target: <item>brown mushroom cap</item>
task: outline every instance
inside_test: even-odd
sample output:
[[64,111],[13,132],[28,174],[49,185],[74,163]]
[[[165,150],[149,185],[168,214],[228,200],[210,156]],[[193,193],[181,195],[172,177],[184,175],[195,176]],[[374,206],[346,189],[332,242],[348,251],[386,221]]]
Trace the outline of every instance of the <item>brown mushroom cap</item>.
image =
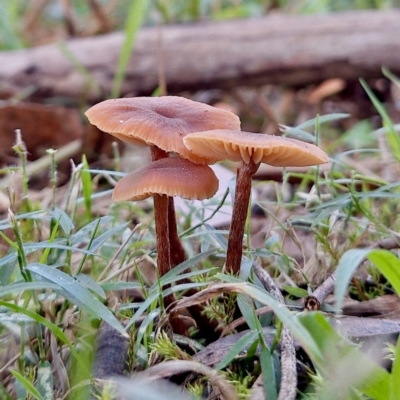
[[217,192],[219,183],[215,174],[211,168],[206,165],[195,164],[185,159],[177,157],[170,157],[161,159],[141,167],[121,179],[116,185],[113,192],[113,200],[118,201],[130,201],[142,200],[154,194],[158,194],[171,196],[179,196],[191,200],[203,200],[211,197]]
[[328,157],[325,152],[315,145],[294,139],[278,136],[263,134],[218,129],[218,130],[198,132],[186,135],[183,140],[184,144],[192,151],[200,156],[205,155],[221,160],[226,159],[234,161],[242,161],[248,164],[251,160],[256,164],[262,162],[274,166],[308,166],[326,163],[329,161]]
[[181,97],[173,96],[164,96],[162,97],[144,97],[113,99],[99,103],[87,110],[86,115],[91,123],[100,129],[126,142],[136,145],[154,145],[168,152],[175,152],[195,163],[212,163],[216,161],[206,155],[201,157],[191,152],[183,145],[182,139],[187,133],[216,129],[240,129],[240,119],[230,111],[220,109]]

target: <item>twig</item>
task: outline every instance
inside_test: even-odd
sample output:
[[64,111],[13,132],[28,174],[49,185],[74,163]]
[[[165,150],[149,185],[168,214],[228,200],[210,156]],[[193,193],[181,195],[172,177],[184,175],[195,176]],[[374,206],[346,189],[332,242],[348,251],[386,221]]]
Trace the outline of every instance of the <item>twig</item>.
[[[291,400],[296,398],[297,382],[296,359],[296,354],[293,337],[289,330],[284,326],[282,330],[280,342],[281,348],[281,375],[280,390],[278,396],[278,400]],[[281,304],[285,305],[284,297],[269,274],[264,270],[260,264],[254,262],[253,265],[254,271],[256,275],[262,283],[267,291],[273,295]],[[255,386],[255,389],[260,386],[259,385]]]
[[314,311],[319,310],[326,297],[333,292],[336,279],[336,271],[328,276],[326,280],[310,295],[305,299],[304,305],[307,310]]

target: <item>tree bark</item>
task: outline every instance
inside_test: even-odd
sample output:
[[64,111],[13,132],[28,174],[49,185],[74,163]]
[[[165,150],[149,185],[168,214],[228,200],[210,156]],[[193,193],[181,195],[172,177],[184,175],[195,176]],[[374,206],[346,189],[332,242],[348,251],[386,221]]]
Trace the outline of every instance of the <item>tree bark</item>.
[[[264,17],[214,22],[204,22],[156,27],[145,27],[138,33],[134,51],[130,61],[121,95],[148,95],[157,88],[159,79],[158,67],[161,59],[169,95],[186,90],[195,90],[211,88],[229,88],[241,85],[282,84],[294,86],[316,83],[328,78],[338,77],[351,80],[361,77],[381,77],[381,66],[386,66],[395,73],[400,73],[400,10],[368,11],[299,16],[272,14]],[[36,96],[65,96],[79,100],[85,95],[91,102],[109,96],[121,46],[124,39],[123,33],[118,32],[96,37],[71,40],[62,45],[52,44],[30,49],[0,53],[0,96],[5,98],[33,85]],[[71,57],[88,71],[92,79],[88,79],[71,61]]]

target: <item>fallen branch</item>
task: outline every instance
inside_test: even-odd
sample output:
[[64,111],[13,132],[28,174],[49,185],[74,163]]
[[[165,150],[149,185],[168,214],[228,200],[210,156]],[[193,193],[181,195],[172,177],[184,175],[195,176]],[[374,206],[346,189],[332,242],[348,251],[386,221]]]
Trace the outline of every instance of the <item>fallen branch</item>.
[[328,276],[324,282],[317,288],[316,288],[314,292],[305,298],[304,305],[305,309],[312,311],[320,310],[321,306],[324,301],[334,290],[336,280],[337,270],[335,272]]
[[[159,28],[153,27],[144,28],[139,32],[122,91],[122,95],[131,94],[136,95],[152,93],[159,85],[158,66],[161,60],[169,93],[210,88],[231,88],[240,85],[282,84],[289,85],[304,85],[335,77],[352,80],[362,77],[381,77],[381,66],[385,65],[395,73],[400,73],[400,54],[398,46],[400,11],[389,10],[385,11],[369,11],[300,16],[272,14],[265,17],[215,22],[205,22],[165,26],[161,28],[162,42],[158,39]],[[85,94],[93,101],[109,96],[124,35],[118,32],[96,37],[71,40],[64,44],[52,44],[26,50],[4,52],[0,54],[0,96],[4,98],[30,88],[35,90],[35,96],[64,96],[79,99]]]

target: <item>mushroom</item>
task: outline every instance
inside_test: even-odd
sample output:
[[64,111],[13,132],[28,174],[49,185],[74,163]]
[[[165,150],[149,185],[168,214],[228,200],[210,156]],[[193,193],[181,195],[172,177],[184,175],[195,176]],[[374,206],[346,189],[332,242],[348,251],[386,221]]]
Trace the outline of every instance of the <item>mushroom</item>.
[[169,249],[167,214],[168,197],[179,196],[191,200],[202,200],[212,197],[218,189],[218,180],[211,168],[205,165],[195,164],[185,159],[177,157],[170,157],[158,160],[143,166],[121,179],[116,185],[113,192],[113,200],[118,201],[125,201],[129,200],[133,201],[142,200],[154,195],[158,195],[161,200],[160,204],[162,208],[155,212],[155,221],[157,241],[157,262],[160,276],[165,275],[169,270]]
[[[113,201],[135,201],[145,199],[152,195],[160,198],[159,208],[155,214],[155,222],[157,242],[157,264],[159,275],[163,276],[169,271],[170,249],[169,244],[167,216],[168,197],[179,196],[191,200],[203,200],[211,197],[218,191],[218,180],[212,169],[205,165],[195,164],[185,159],[177,157],[171,157],[158,160],[143,166],[121,179],[116,185],[113,192]],[[181,322],[172,317],[171,322],[174,326],[174,330],[182,333],[186,331]],[[165,307],[171,304],[175,299],[172,294],[164,298]]]
[[[112,99],[101,102],[90,108],[86,113],[89,121],[100,129],[124,141],[134,145],[150,145],[153,161],[169,156],[166,152],[173,152],[196,163],[207,164],[217,162],[214,158],[198,156],[189,150],[183,145],[182,138],[188,133],[219,128],[224,129],[240,129],[240,121],[238,117],[229,111],[220,109],[184,98],[173,96],[165,96],[161,97],[144,97]],[[158,195],[154,195],[154,207],[156,224],[167,217],[158,215],[163,212],[168,216],[168,232],[171,250],[170,254],[172,267],[184,261],[186,257],[177,232],[176,221],[173,201],[171,197],[167,208],[164,204],[166,200]]]
[[250,196],[252,175],[256,172],[261,162],[275,166],[308,166],[321,164],[329,162],[328,157],[324,151],[314,145],[294,139],[278,136],[238,131],[224,130],[214,130],[187,134],[183,140],[186,147],[199,156],[204,155],[221,160],[226,159],[243,162],[237,172],[235,196],[231,225],[229,236],[226,263],[226,271],[235,274],[239,274],[243,249],[242,244]]
[[179,196],[189,200],[203,200],[212,197],[218,189],[218,180],[213,170],[206,165],[197,164],[193,163],[188,160],[177,157],[168,157],[147,164],[130,173],[121,179],[115,186],[112,197],[116,201],[134,201],[143,200],[155,194],[171,196]]
[[182,139],[187,133],[218,129],[240,129],[240,119],[230,111],[224,110],[178,96],[164,96],[162,97],[144,97],[113,99],[106,100],[91,107],[85,114],[91,123],[95,125],[101,130],[110,134],[128,143],[135,145],[146,145],[155,146],[167,152],[174,152],[195,163],[209,164],[217,161],[207,156],[199,156],[190,151],[183,145]]

